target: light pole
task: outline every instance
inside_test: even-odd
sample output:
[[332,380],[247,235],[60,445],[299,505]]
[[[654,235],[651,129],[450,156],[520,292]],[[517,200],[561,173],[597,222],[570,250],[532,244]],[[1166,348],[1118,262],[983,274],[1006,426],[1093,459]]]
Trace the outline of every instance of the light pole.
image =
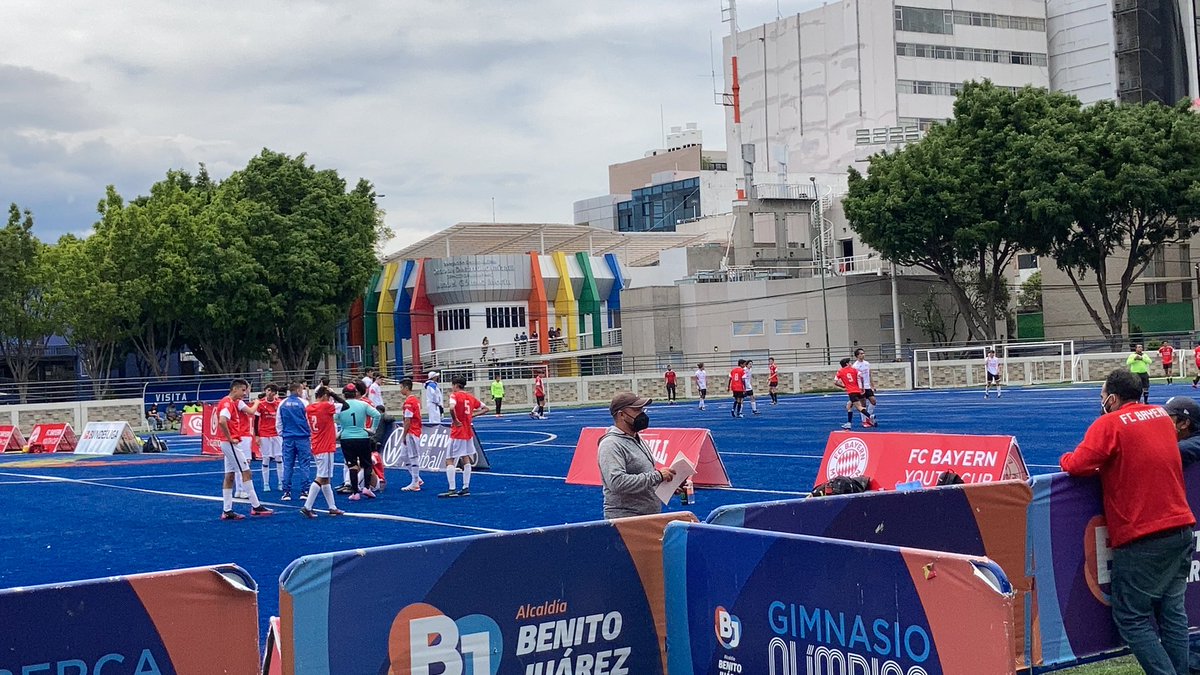
[[826,287],[826,255],[824,237],[824,220],[815,176],[809,178],[814,188],[814,208],[813,212],[818,230],[818,235],[820,263],[821,289],[823,313],[823,321],[825,341],[825,356],[827,365],[831,365],[831,349],[829,331],[827,294]]

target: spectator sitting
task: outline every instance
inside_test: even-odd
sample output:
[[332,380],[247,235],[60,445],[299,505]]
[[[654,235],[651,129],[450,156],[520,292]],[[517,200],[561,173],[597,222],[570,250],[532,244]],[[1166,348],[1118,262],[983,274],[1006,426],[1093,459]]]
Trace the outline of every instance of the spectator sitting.
[[163,418],[159,412],[158,412],[156,404],[152,404],[146,415],[148,426],[153,430],[163,430]]
[[166,413],[166,420],[172,429],[178,429],[181,417],[180,413],[173,403],[168,406]]

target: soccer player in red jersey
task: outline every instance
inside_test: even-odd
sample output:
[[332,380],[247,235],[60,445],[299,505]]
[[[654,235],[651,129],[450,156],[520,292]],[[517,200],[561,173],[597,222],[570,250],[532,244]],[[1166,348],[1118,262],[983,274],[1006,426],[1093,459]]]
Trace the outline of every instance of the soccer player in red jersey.
[[677,375],[671,366],[668,365],[664,374],[664,379],[668,402],[674,403],[676,399],[676,383]]
[[322,386],[316,390],[316,401],[307,406],[305,411],[311,434],[310,442],[316,470],[314,483],[310,486],[304,506],[300,510],[301,515],[307,518],[317,518],[313,508],[318,492],[324,496],[328,509],[328,516],[341,516],[345,512],[337,508],[334,494],[329,480],[332,476],[337,436],[334,416],[346,402],[326,386]]
[[419,491],[423,482],[420,477],[420,442],[422,431],[420,401],[412,392],[413,381],[407,378],[400,381],[401,392],[404,399],[402,410],[403,426],[401,435],[398,441],[400,446],[399,465],[409,471],[411,478],[410,484],[401,491]]
[[1164,340],[1158,350],[1167,382],[1168,386],[1173,383],[1173,365],[1174,349],[1170,342]]
[[849,399],[846,406],[847,422],[842,425],[843,430],[852,428],[853,410],[856,409],[861,413],[864,429],[872,426],[862,398],[862,390],[859,380],[859,373],[851,364],[853,360],[848,357],[840,360],[841,369],[837,372],[834,381],[835,385],[847,392]]
[[745,394],[745,375],[744,368],[746,361],[743,359],[739,359],[736,366],[731,369],[727,386],[733,397],[733,406],[731,415],[736,418],[743,417],[742,412],[743,399]]
[[530,414],[531,418],[540,419],[545,419],[545,402],[546,396],[542,377],[540,373],[535,374],[534,383],[534,394],[536,403],[536,407]]
[[[451,429],[450,433],[451,441],[446,457],[446,472],[449,488],[447,492],[439,494],[440,498],[463,497],[470,495],[470,483],[472,466],[475,460],[475,435],[473,427],[473,416],[485,414],[490,410],[471,394],[465,391],[466,379],[461,376],[456,376],[451,380],[452,390],[450,401]],[[463,486],[461,490],[455,491],[456,466],[461,466],[463,473]]]
[[276,476],[279,488],[283,491],[282,472],[282,438],[278,430],[277,417],[279,403],[278,398],[278,386],[272,383],[264,387],[265,396],[259,401],[255,413],[257,420],[257,434],[259,438],[262,466],[263,492],[270,492],[270,468],[273,463],[276,467]]
[[243,379],[232,380],[230,393],[219,402],[216,411],[218,418],[218,431],[222,453],[224,457],[224,476],[222,492],[223,510],[221,520],[240,520],[246,517],[233,510],[234,478],[235,473],[240,474],[247,490],[247,494],[251,504],[251,516],[269,516],[275,512],[260,503],[253,487],[248,458],[243,457],[238,447],[241,439],[249,433],[249,428],[243,428],[241,410],[250,408],[243,402],[249,388],[248,382]]
[[1197,345],[1194,349],[1194,359],[1197,370],[1197,375],[1193,379],[1192,387],[1195,389],[1200,381],[1200,345]]
[[771,401],[771,405],[776,405],[778,402],[777,388],[779,383],[778,368],[773,357],[768,357],[768,377],[769,393]]

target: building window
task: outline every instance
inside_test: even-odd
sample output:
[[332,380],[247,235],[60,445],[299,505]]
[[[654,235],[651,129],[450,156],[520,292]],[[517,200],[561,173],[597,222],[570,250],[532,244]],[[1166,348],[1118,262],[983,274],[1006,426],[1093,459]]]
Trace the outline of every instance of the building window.
[[765,334],[764,320],[753,320],[751,321],[736,321],[732,322],[732,333],[733,337],[738,337],[761,336]]
[[1046,54],[982,48],[933,45],[897,42],[896,47],[896,56],[977,62],[999,63],[1044,66],[1048,64]]
[[486,324],[486,328],[522,328],[526,326],[526,308],[519,306],[513,306],[511,307],[490,307],[485,310]]
[[944,118],[905,117],[904,117],[898,117],[898,123],[900,127],[916,127],[921,131],[927,131],[935,125],[946,123],[948,120]]
[[[897,91],[901,94],[935,95],[948,96],[956,96],[963,88],[963,82],[941,82],[929,81],[897,80]],[[1022,87],[996,85],[997,87],[1015,93],[1019,92]]]
[[1189,280],[1181,283],[1181,300],[1185,302],[1190,302],[1193,298],[1193,282]]
[[[889,313],[884,314],[880,314],[880,331],[894,331],[893,314]],[[902,329],[906,328],[906,323],[903,315],[900,316],[900,328]]]
[[895,7],[895,29],[903,31],[942,34],[953,34],[953,12],[945,10],[911,7]]
[[1149,269],[1149,275],[1156,277],[1163,277],[1167,276],[1166,254],[1164,246],[1159,246],[1154,252]]
[[438,310],[436,314],[437,326],[437,331],[445,331],[466,330],[470,330],[470,314],[468,308],[457,308],[459,309]]
[[775,322],[775,335],[790,335],[807,334],[807,319],[777,319]]
[[1038,269],[1038,263],[1037,254],[1018,254],[1017,261],[1018,269],[1022,270],[1033,269]]
[[1149,283],[1145,285],[1145,304],[1149,305],[1158,304],[1163,304],[1167,302],[1167,282],[1157,282],[1155,283]]

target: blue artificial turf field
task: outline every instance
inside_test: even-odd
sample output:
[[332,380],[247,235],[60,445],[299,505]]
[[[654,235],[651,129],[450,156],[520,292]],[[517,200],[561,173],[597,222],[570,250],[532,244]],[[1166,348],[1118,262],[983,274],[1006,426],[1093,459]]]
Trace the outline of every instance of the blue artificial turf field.
[[[339,494],[339,504],[351,517],[310,521],[296,514],[301,502],[278,502],[279,492],[263,493],[257,465],[253,474],[261,498],[278,512],[274,517],[220,522],[221,459],[200,458],[198,438],[169,437],[170,453],[102,458],[12,454],[0,457],[0,491],[9,514],[0,535],[0,588],[230,562],[246,568],[260,585],[260,616],[265,618],[278,613],[277,578],[289,561],[307,554],[599,519],[601,515],[601,489],[563,483],[581,427],[610,424],[606,408],[553,411],[547,420],[531,420],[525,413],[479,419],[476,426],[494,470],[474,473],[471,498],[448,500],[435,498],[445,487],[444,475],[425,473],[426,489],[419,493],[401,493],[406,476],[390,470],[391,487],[377,499],[351,502]],[[811,488],[829,432],[845,421],[844,395],[783,396],[778,407],[760,400],[761,415],[732,420],[727,397],[714,398],[704,413],[693,402],[657,403],[649,410],[654,427],[709,427],[734,487],[699,491],[693,511],[701,518],[718,505],[795,497]],[[1055,471],[1059,454],[1073,448],[1099,410],[1098,385],[1055,388],[1008,389],[1000,399],[984,400],[980,390],[885,392],[879,396],[879,430],[1016,435],[1032,474]],[[1187,384],[1153,386],[1151,402],[1194,393]]]

